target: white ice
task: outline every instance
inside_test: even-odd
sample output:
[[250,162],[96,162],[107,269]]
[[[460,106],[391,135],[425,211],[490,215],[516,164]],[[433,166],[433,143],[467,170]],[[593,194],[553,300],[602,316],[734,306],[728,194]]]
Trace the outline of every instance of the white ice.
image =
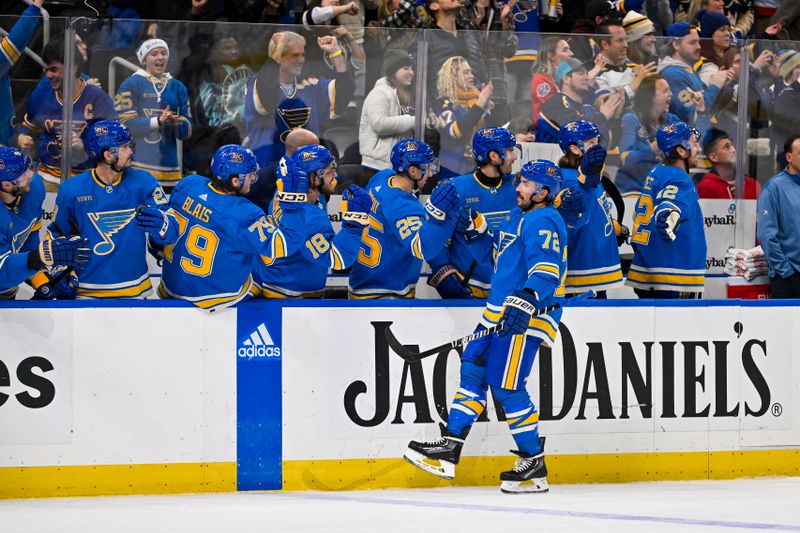
[[216,494],[37,499],[0,501],[0,530],[4,533],[52,532],[64,533],[217,532],[405,532],[428,531],[441,533],[538,531],[542,532],[563,531],[665,532],[670,531],[800,531],[800,478],[761,478],[744,480],[571,485],[552,485],[549,494],[503,495],[496,487],[338,492],[248,492]]

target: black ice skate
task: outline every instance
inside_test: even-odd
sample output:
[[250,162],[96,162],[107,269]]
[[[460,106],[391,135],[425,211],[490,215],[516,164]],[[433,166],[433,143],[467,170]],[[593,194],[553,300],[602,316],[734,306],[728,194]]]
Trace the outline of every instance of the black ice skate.
[[513,469],[500,473],[501,485],[501,492],[509,494],[539,492],[549,492],[549,486],[546,479],[547,471],[544,459],[544,437],[540,437],[540,441],[542,448],[540,452],[533,456],[527,454],[519,451],[511,450],[511,452],[519,456]]
[[446,431],[446,427],[440,423],[442,438],[437,440],[424,442],[418,441],[411,441],[404,455],[404,460],[425,471],[448,480],[454,479],[455,473],[455,466],[459,461],[462,448],[470,427],[465,428],[459,437]]

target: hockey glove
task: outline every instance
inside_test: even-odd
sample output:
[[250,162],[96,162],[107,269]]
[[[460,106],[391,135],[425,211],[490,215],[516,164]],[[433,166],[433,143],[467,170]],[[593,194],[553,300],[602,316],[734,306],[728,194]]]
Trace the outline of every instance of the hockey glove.
[[152,236],[156,238],[163,243],[167,236],[170,228],[170,218],[166,213],[155,207],[144,205],[139,205],[136,210],[136,219],[137,225]]
[[618,247],[629,242],[630,236],[630,231],[628,227],[619,223],[618,221],[614,220],[613,223],[618,246]]
[[342,196],[341,207],[343,226],[349,229],[355,229],[359,230],[368,224],[369,218],[368,214],[372,206],[372,197],[362,188],[355,185],[349,185],[351,186],[343,191]]
[[307,174],[300,169],[289,157],[284,156],[280,161],[277,170],[278,179],[276,197],[283,209],[291,209],[296,208],[307,202],[307,194],[309,186],[309,180]]
[[88,247],[89,242],[88,239],[78,236],[71,237],[61,237],[42,241],[38,248],[29,252],[27,264],[30,269],[40,270],[45,266],[68,266],[76,268],[81,267],[89,261],[91,251]]
[[607,149],[603,146],[598,144],[590,147],[582,156],[580,164],[580,172],[582,175],[579,179],[584,186],[588,188],[594,188],[598,186],[602,178],[602,174],[607,154]]
[[77,276],[69,269],[55,275],[48,275],[49,281],[38,287],[33,295],[32,300],[50,300],[54,299],[63,300],[74,300],[76,297],[77,281]]
[[488,224],[484,216],[479,212],[469,208],[470,214],[470,223],[465,232],[466,241],[472,241],[488,231]]
[[447,180],[441,183],[435,188],[425,206],[426,210],[431,217],[439,221],[443,221],[448,218],[453,221],[458,222],[461,208],[461,199],[455,186]]
[[582,216],[583,205],[584,201],[582,187],[572,187],[562,191],[557,198],[558,199],[557,206],[559,213],[563,216],[565,220],[576,220]]
[[448,263],[429,277],[428,284],[436,289],[442,299],[470,299],[474,297],[468,287],[464,285],[463,279],[454,266]]
[[674,209],[663,209],[656,213],[656,228],[659,234],[663,239],[673,241],[676,239],[676,232],[680,224],[680,212]]
[[503,314],[501,320],[503,327],[497,334],[502,337],[523,334],[527,331],[531,318],[535,314],[539,301],[535,292],[528,290],[516,290],[514,294],[505,298]]

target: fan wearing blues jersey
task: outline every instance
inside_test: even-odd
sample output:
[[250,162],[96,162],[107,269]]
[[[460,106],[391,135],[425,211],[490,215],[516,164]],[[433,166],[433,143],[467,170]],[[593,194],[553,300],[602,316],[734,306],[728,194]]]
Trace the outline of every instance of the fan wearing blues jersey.
[[477,169],[471,173],[453,178],[449,180],[456,188],[466,208],[470,210],[471,227],[469,231],[454,233],[445,249],[428,261],[433,272],[428,282],[445,299],[486,298],[489,292],[492,269],[492,232],[498,228],[510,210],[515,206],[516,194],[513,182],[512,166],[520,155],[520,146],[511,132],[505,128],[480,128],[473,136],[472,149]]
[[487,390],[491,387],[493,396],[503,407],[512,436],[518,448],[516,466],[500,474],[501,490],[507,493],[548,491],[544,458],[544,439],[539,436],[538,425],[539,415],[526,388],[528,378],[540,344],[551,347],[555,341],[561,316],[561,308],[538,316],[536,312],[563,300],[567,263],[567,231],[563,219],[552,206],[561,186],[560,169],[549,161],[537,160],[525,164],[517,176],[517,207],[510,212],[495,235],[495,269],[486,306],[477,331],[501,324],[499,331],[470,342],[462,354],[459,386],[449,412],[447,426],[442,425],[442,439],[428,442],[412,441],[404,456],[411,464],[440,477],[453,480],[464,442],[476,418],[486,409]]
[[144,298],[152,289],[146,258],[146,235],[155,243],[162,244],[173,240],[177,230],[174,219],[166,213],[167,198],[153,176],[146,171],[130,168],[135,147],[131,134],[124,125],[116,121],[100,121],[89,126],[85,147],[95,167],[65,181],[59,191],[56,201],[56,212],[47,232],[53,237],[79,235],[88,238],[92,253],[87,264],[75,271],[78,276],[77,298]]

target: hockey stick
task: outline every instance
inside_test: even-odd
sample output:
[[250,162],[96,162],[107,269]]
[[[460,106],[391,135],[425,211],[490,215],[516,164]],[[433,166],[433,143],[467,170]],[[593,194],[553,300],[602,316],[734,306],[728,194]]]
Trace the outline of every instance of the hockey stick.
[[[389,328],[385,328],[385,337],[389,347],[403,359],[410,363],[417,362],[425,358],[438,353],[444,350],[462,347],[471,341],[485,337],[501,330],[503,326],[502,322],[496,325],[451,341],[430,349],[420,352],[415,351],[408,348],[398,341]],[[578,302],[593,298],[597,295],[593,289],[589,291],[579,294],[571,298],[536,311],[532,316],[539,316],[553,311],[566,306],[570,306]]]

